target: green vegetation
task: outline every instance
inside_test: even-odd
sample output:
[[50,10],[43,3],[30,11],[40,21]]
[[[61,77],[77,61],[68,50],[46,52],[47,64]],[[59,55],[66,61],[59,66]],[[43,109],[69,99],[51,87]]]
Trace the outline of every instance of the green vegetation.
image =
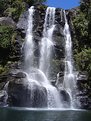
[[8,48],[6,47],[10,46],[12,40],[13,32],[14,34],[14,29],[13,28],[8,26],[2,26],[4,25],[0,26],[0,47],[4,48]]
[[[1,23],[0,26],[0,74],[6,73],[9,68],[10,68],[12,64],[13,66],[15,63],[15,61],[18,61],[18,57],[17,55],[19,54],[18,50],[16,50],[17,45],[16,42],[18,37],[22,42],[23,38],[21,36],[21,32],[17,31],[15,27],[11,25]],[[0,17],[9,17],[15,21],[13,22],[18,22],[20,15],[25,11],[31,6],[38,3],[42,3],[46,1],[47,0],[0,0]]]
[[23,11],[24,12],[27,8],[28,7],[33,5],[33,4],[45,2],[47,0],[0,0],[0,15],[3,16],[9,16],[13,18],[13,20],[17,22],[19,18],[19,17]]
[[14,41],[14,37],[13,37],[15,33],[15,31],[13,27],[1,25],[0,28],[0,47],[4,48],[8,48],[11,44],[12,41]]
[[75,30],[75,34],[77,35],[75,39],[78,41],[76,41],[77,47],[77,53],[81,51],[85,48],[88,48],[89,43],[88,38],[88,23],[87,19],[86,19],[84,14],[81,12],[79,12],[79,13],[75,19],[73,21],[74,26]]
[[87,49],[83,49],[82,51],[75,55],[76,62],[79,70],[86,71],[88,72],[90,80],[91,78],[91,48]]
[[78,8],[76,12],[76,16],[74,17],[73,18],[73,23],[75,31],[75,35],[73,39],[74,43],[75,43],[75,47],[74,51],[75,55],[74,57],[76,61],[77,66],[80,71],[87,71],[89,75],[90,80],[91,78],[91,1],[89,0],[81,0],[80,8]]
[[0,66],[0,74],[4,72],[5,70],[5,69],[1,64]]
[[13,18],[13,20],[17,21],[20,15],[25,9],[25,3],[21,1],[23,0],[0,0],[0,7],[1,15],[4,16],[8,16]]

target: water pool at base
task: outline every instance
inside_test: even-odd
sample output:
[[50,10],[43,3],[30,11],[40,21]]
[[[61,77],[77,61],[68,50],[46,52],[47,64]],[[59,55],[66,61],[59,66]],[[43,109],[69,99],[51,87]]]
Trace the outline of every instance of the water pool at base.
[[54,109],[35,109],[29,108],[31,109],[27,108],[0,108],[0,121],[91,121],[91,111],[79,110],[68,110],[62,109],[64,110],[58,109],[60,110]]

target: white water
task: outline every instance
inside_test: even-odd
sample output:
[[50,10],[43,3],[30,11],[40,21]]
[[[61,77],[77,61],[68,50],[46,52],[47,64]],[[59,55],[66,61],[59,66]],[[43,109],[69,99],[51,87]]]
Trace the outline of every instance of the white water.
[[[33,31],[33,24],[34,18],[33,20],[34,12],[34,7],[32,6],[29,10],[28,22],[28,26],[26,34],[25,51],[25,72],[27,76],[27,78],[26,79],[30,89],[31,89],[31,98],[33,103],[34,94],[33,90],[37,84],[38,88],[43,87],[46,89],[47,93],[47,108],[64,108],[64,105],[62,101],[59,93],[56,87],[52,86],[49,80],[47,79],[51,76],[49,75],[48,75],[50,71],[50,63],[52,55],[52,50],[54,46],[53,37],[53,33],[55,29],[55,8],[53,7],[48,7],[46,11],[45,19],[44,23],[43,36],[40,42],[40,56],[38,65],[34,66],[34,48]],[[70,104],[71,109],[73,109],[75,104],[75,97],[74,99],[75,94],[76,82],[76,77],[74,71],[73,65],[72,50],[72,44],[70,32],[68,23],[67,22],[66,15],[64,11],[65,23],[64,29],[65,43],[65,67],[63,84],[62,86],[65,91],[69,94],[70,100],[71,106]],[[61,15],[61,20],[62,18],[62,14]],[[39,64],[39,69],[38,67]],[[62,11],[60,12],[62,13]]]
[[[49,74],[48,76],[50,69],[50,64],[52,53],[52,49],[54,45],[53,44],[53,34],[55,27],[55,8],[53,7],[48,7],[46,11],[45,20],[43,33],[43,37],[41,41],[41,45],[40,49],[41,47],[40,51],[41,55],[40,60],[39,69],[44,72],[48,79]],[[55,107],[59,108],[57,107],[62,107],[60,99],[60,96],[56,88],[51,85],[49,81],[48,83],[43,84],[46,89],[47,89],[48,99],[48,106],[49,108]]]
[[34,53],[32,52],[34,52],[34,48],[33,33],[33,19],[34,11],[34,7],[32,7],[29,9],[28,26],[27,32],[26,34],[25,51],[25,70],[27,77],[26,79],[31,89],[31,98],[33,102],[33,91],[34,85],[36,85],[40,87],[45,87],[45,88],[47,92],[47,108],[58,108],[62,107],[60,99],[60,96],[58,90],[53,86],[51,84],[47,78],[46,74],[47,75],[49,71],[49,69],[50,62],[52,51],[53,43],[52,38],[53,40],[53,33],[55,26],[55,8],[48,7],[46,11],[45,20],[44,24],[43,37],[40,43],[41,47],[40,47],[41,49],[40,50],[41,56],[39,60],[39,70],[38,68],[33,66]]
[[71,103],[71,108],[74,108],[74,94],[75,96],[74,91],[76,87],[76,76],[73,69],[73,65],[72,50],[72,45],[71,36],[70,32],[69,27],[66,16],[66,14],[64,11],[65,23],[64,29],[65,43],[65,68],[64,77],[63,86],[66,91],[67,91],[70,97]]
[[40,49],[41,47],[40,51],[41,55],[40,60],[39,69],[43,71],[46,75],[48,77],[50,65],[50,61],[52,52],[53,43],[53,39],[52,35],[53,37],[53,32],[55,28],[55,8],[53,7],[48,7],[46,11],[45,20],[43,33],[43,37],[41,41],[41,44]]
[[33,20],[34,10],[34,6],[33,6],[27,11],[29,12],[28,21],[27,29],[26,36],[26,40],[24,48],[25,46],[25,68],[28,68],[33,66],[33,61],[34,53],[33,52],[34,48],[33,35],[32,31],[33,29]]

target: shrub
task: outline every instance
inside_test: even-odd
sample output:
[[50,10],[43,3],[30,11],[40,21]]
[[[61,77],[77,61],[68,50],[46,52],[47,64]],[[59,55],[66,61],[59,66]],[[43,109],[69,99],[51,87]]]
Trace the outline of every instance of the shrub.
[[12,36],[14,32],[13,28],[8,26],[0,26],[0,46],[4,48],[8,48],[6,47],[10,46],[11,40],[12,40]]

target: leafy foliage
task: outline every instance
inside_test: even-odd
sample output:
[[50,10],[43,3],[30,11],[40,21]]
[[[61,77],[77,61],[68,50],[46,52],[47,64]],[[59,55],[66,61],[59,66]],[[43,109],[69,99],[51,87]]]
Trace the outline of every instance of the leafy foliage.
[[18,19],[21,13],[25,11],[23,10],[26,10],[27,7],[31,6],[36,3],[41,3],[47,1],[45,0],[0,0],[0,15],[3,16],[10,16],[14,19],[12,20],[18,21]]
[[79,70],[86,71],[89,73],[89,77],[91,78],[91,48],[87,49],[82,50],[80,53],[79,53],[75,55],[75,57],[78,67]]
[[10,45],[12,38],[13,33],[14,31],[12,27],[6,26],[0,26],[0,47],[6,48]]
[[80,8],[81,11],[88,15],[89,13],[91,2],[91,0],[81,0],[80,3],[81,3]]
[[81,0],[80,9],[79,8],[76,15],[73,19],[73,23],[75,31],[75,35],[73,39],[76,44],[75,45],[75,59],[78,69],[82,71],[87,71],[89,75],[90,80],[91,78],[91,0]]
[[87,48],[89,43],[88,38],[88,21],[85,17],[85,16],[81,11],[80,14],[79,13],[73,21],[74,26],[76,35],[77,35],[76,38],[78,41],[78,51],[80,51],[84,48]]

